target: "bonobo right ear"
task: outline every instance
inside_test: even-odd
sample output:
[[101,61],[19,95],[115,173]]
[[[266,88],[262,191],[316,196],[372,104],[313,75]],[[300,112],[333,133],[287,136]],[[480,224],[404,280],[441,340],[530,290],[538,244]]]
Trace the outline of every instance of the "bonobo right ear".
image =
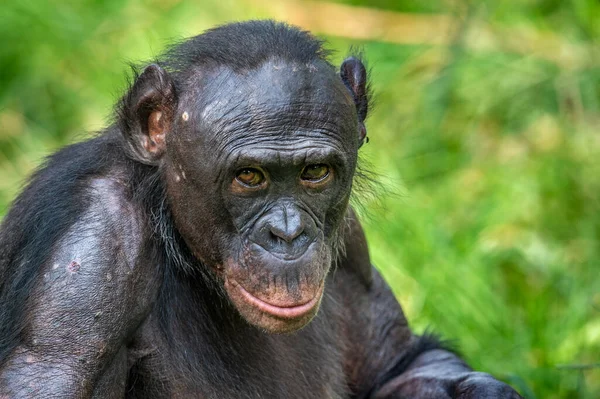
[[130,153],[136,160],[148,164],[157,164],[164,153],[166,148],[165,137],[171,127],[176,106],[176,96],[174,84],[166,71],[158,65],[152,64],[144,69],[142,73],[137,76],[134,83],[127,93],[121,100],[118,110],[120,127],[125,138]]

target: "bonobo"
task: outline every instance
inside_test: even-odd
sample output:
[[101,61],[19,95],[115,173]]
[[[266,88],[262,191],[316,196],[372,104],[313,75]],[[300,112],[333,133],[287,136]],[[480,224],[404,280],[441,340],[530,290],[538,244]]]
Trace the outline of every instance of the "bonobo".
[[433,337],[414,335],[388,286],[370,263],[365,237],[349,203],[360,147],[366,136],[365,121],[369,106],[368,76],[359,57],[346,58],[338,72],[329,62],[321,42],[305,31],[272,21],[253,21],[220,26],[171,48],[164,57],[142,69],[116,107],[115,122],[95,138],[60,150],[38,170],[3,221],[0,239],[0,398],[404,398],[519,398],[517,392],[487,374],[475,372]]

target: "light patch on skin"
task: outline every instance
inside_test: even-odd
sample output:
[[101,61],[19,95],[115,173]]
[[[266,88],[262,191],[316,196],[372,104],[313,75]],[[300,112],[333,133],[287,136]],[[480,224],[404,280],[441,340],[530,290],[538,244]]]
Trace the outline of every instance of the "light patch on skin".
[[[228,100],[215,100],[206,105],[200,116],[203,119],[207,119],[210,117],[211,113],[216,112],[220,109],[226,108],[228,106],[229,102]],[[240,95],[242,93],[241,89],[240,91]]]
[[181,181],[181,177],[177,174],[175,174],[175,182],[177,182],[177,183]]
[[58,268],[59,268],[60,264],[58,263],[54,263],[52,269],[54,270]]
[[309,63],[305,65],[307,66],[307,67],[310,72],[316,72],[317,70],[316,66],[315,66],[312,64]]
[[182,114],[182,118],[184,121],[188,121],[189,119],[189,115],[187,111],[184,111]]
[[[182,177],[185,181],[186,179],[186,175],[181,164],[179,164],[178,167],[181,173],[181,179]],[[177,181],[179,181],[178,179]]]

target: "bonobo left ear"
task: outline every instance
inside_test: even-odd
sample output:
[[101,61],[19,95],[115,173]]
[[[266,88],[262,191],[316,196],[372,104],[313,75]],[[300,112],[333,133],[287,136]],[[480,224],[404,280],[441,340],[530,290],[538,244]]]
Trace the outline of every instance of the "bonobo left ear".
[[176,105],[176,94],[174,85],[168,73],[158,65],[152,64],[145,68],[143,72],[137,76],[134,83],[127,93],[121,100],[118,110],[120,127],[127,143],[130,154],[140,162],[153,165],[158,163],[166,149],[166,135],[171,126]]
[[344,60],[340,68],[340,75],[342,80],[346,86],[351,92],[353,96],[357,111],[359,127],[359,148],[364,142],[367,135],[366,129],[364,122],[367,116],[369,103],[369,88],[367,80],[367,73],[364,65],[357,57],[350,57]]

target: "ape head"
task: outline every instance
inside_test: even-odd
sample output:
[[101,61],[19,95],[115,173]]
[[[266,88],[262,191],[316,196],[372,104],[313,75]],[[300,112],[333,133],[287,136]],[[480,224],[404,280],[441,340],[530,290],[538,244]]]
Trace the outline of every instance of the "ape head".
[[346,213],[356,166],[358,149],[366,136],[364,124],[368,107],[366,71],[362,63],[354,57],[346,59],[338,73],[328,62],[320,42],[308,33],[289,26],[268,21],[255,21],[219,27],[182,43],[167,53],[166,60],[146,67],[121,102],[120,123],[129,151],[136,160],[157,167],[165,183],[168,203],[176,228],[193,254],[205,268],[212,270],[234,306],[248,322],[267,331],[279,333],[294,331],[306,325],[316,314],[324,291],[325,278],[336,255],[341,227]]

